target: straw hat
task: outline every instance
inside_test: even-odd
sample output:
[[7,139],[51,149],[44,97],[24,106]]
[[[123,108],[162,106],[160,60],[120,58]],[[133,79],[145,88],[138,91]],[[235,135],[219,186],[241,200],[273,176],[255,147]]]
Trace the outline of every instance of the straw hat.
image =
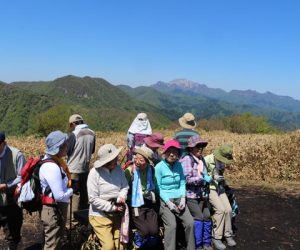
[[181,127],[188,129],[194,129],[197,125],[195,121],[195,118],[193,114],[191,113],[186,113],[178,120]]

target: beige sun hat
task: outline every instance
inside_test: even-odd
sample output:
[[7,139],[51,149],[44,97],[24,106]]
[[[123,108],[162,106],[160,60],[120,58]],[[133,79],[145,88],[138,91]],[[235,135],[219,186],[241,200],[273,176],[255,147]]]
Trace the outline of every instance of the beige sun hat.
[[101,146],[97,154],[97,159],[94,164],[94,167],[97,168],[104,166],[107,163],[111,161],[117,157],[121,151],[123,147],[116,148],[113,144],[104,144],[106,145]]
[[133,150],[134,155],[135,154],[139,154],[143,156],[145,158],[150,162],[152,162],[153,158],[153,151],[151,149],[144,145],[140,146],[136,146]]
[[193,114],[191,113],[186,113],[178,120],[181,127],[188,129],[194,129],[197,125],[195,121],[195,118]]

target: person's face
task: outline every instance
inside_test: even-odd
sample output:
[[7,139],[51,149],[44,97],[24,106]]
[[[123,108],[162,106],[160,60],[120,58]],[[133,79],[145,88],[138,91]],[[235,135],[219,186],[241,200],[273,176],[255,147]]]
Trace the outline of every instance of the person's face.
[[1,144],[0,142],[0,153],[2,153],[4,149],[6,143],[4,140]]
[[105,167],[109,170],[111,171],[112,170],[117,166],[118,158],[117,156],[116,158],[104,165],[104,167]]
[[60,147],[60,149],[57,155],[59,158],[64,157],[67,155],[67,142],[63,143]]
[[204,148],[201,144],[196,145],[195,147],[193,147],[191,151],[193,155],[197,157],[197,158],[201,158],[202,156],[202,155]]
[[145,157],[139,154],[136,154],[134,158],[134,160],[136,167],[137,167],[141,170],[144,170],[147,166],[147,162],[145,158],[143,158]]
[[178,149],[174,147],[171,147],[166,151],[165,156],[166,161],[170,163],[171,164],[175,162],[178,158],[179,154],[179,150]]

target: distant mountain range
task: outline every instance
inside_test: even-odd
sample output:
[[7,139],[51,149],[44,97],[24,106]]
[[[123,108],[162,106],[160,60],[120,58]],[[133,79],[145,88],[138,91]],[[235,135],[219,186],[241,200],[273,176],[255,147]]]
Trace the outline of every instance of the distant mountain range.
[[228,92],[221,89],[210,88],[205,85],[183,79],[177,79],[168,83],[160,81],[148,87],[142,86],[134,88],[124,85],[115,86],[101,78],[66,76],[51,81],[37,82],[16,82],[9,84],[0,81],[0,111],[2,115],[0,122],[0,128],[12,134],[35,133],[41,126],[46,131],[42,123],[57,123],[57,129],[68,130],[68,116],[73,113],[81,113],[93,129],[102,131],[117,130],[127,131],[132,120],[138,112],[147,112],[154,128],[166,128],[185,112],[192,112],[200,119],[205,118],[222,117],[238,113],[249,112],[258,115],[264,115],[270,123],[282,129],[289,130],[300,128],[300,101],[286,96],[279,96],[269,92],[262,94],[252,90],[242,91],[235,90]]

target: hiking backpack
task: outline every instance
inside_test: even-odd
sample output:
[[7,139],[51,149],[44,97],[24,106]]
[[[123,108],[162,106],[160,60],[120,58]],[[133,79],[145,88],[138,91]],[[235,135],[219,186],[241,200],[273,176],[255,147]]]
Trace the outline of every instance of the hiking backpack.
[[[47,192],[47,190],[44,195],[40,184],[39,171],[43,163],[50,162],[55,162],[51,159],[43,160],[43,156],[39,156],[41,157],[30,157],[27,162],[23,168],[21,172],[21,193],[22,191],[22,187],[28,182],[30,183],[30,187],[34,195],[34,197],[30,200],[26,200],[21,202],[21,207],[26,210],[31,214],[32,212],[41,211],[44,197],[51,192],[51,190]],[[49,198],[53,200],[53,199],[49,197]]]

